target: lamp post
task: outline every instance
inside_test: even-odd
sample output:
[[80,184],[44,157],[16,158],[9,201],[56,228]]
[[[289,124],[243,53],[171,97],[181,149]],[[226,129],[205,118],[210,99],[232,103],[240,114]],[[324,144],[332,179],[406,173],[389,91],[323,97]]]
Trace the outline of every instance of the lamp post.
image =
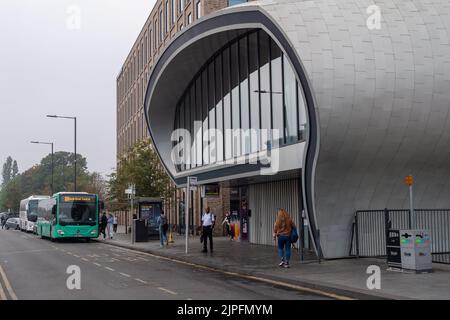
[[77,118],[75,117],[62,116],[52,115],[47,115],[47,117],[52,118],[57,118],[70,119],[74,120],[74,192],[77,192],[77,152],[76,148],[77,144]]
[[36,144],[40,144],[51,145],[51,195],[55,194],[54,193],[54,155],[54,143],[52,142],[47,142],[31,141],[31,143]]

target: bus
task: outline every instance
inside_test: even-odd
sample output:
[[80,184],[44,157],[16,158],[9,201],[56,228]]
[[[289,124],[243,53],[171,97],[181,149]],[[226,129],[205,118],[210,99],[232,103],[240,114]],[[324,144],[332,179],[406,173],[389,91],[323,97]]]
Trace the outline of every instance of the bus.
[[39,200],[44,199],[49,199],[49,196],[39,196],[33,195],[29,197],[20,201],[20,205],[19,216],[20,222],[19,226],[21,231],[34,232],[37,219],[37,214],[38,204]]
[[100,203],[97,194],[90,194],[83,192],[60,192],[53,195],[51,198],[40,200],[38,206],[37,234],[42,238],[48,238],[52,241],[64,238],[73,238],[84,239],[88,241],[92,238],[98,237],[99,229],[99,219]]

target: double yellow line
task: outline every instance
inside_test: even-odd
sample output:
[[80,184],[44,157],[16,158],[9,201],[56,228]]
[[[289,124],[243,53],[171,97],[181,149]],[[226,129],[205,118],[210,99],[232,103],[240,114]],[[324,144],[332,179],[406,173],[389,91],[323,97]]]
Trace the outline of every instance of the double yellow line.
[[[16,295],[1,265],[0,266],[0,300],[8,300],[8,295],[11,300],[18,300],[18,299]],[[4,285],[6,289],[6,293],[3,287],[3,285]]]

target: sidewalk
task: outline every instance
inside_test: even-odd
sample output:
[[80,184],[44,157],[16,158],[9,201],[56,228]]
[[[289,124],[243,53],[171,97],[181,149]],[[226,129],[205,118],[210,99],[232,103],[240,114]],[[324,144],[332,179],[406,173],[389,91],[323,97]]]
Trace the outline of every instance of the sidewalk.
[[[301,263],[298,252],[294,252],[291,261],[291,268],[287,269],[278,267],[279,260],[277,256],[275,247],[243,243],[223,237],[214,238],[214,253],[201,253],[202,245],[198,237],[190,237],[189,244],[189,254],[185,255],[185,238],[174,234],[174,242],[167,247],[160,248],[159,240],[152,240],[148,242],[131,244],[130,235],[120,233],[112,240],[103,240],[99,238],[99,241],[113,245],[145,252],[226,272],[232,272],[244,277],[254,277],[274,285],[289,286],[295,290],[299,287],[321,291],[340,296],[359,299],[450,299],[450,265],[433,264],[434,272],[427,274],[416,274],[388,271],[385,259],[366,258],[362,259],[343,259],[318,262]],[[378,265],[381,270],[381,290],[369,290],[366,286],[367,279],[370,275],[366,273],[367,267],[371,265]]]

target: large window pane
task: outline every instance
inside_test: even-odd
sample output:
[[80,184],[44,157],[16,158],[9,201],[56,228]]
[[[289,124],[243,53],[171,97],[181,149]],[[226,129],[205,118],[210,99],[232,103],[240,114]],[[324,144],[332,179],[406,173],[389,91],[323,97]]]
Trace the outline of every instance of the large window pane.
[[271,119],[271,91],[270,70],[270,66],[269,55],[270,47],[269,38],[266,33],[260,32],[260,46],[259,50],[260,60],[260,82],[261,112],[262,140],[261,150],[265,150],[267,146],[268,140],[270,136],[270,129],[272,128]]
[[298,105],[298,109],[299,121],[298,119],[299,126],[298,139],[301,140],[305,140],[306,136],[305,129],[306,131],[307,121],[306,106],[301,87],[297,81],[297,87]]
[[202,112],[203,130],[202,134],[203,158],[203,163],[208,165],[209,161],[209,155],[208,142],[203,140],[208,131],[209,127],[209,121],[208,117],[209,109],[209,102],[208,97],[209,93],[208,86],[208,70],[206,67],[202,73]]
[[[282,62],[281,51],[276,43],[272,40],[270,40],[271,68],[271,82],[272,108],[273,130],[274,128],[273,137],[273,146],[278,146],[282,145],[284,141],[283,136],[284,119],[283,110],[283,103],[282,80]],[[274,141],[277,139],[279,141]]]
[[241,127],[247,134],[242,135],[242,154],[250,154],[250,138],[251,136],[248,130],[250,125],[249,100],[249,92],[248,69],[248,44],[247,46],[248,37],[245,37],[239,41],[239,68],[240,74],[239,78],[240,84],[241,110]]
[[196,139],[197,128],[195,126],[195,121],[198,120],[197,114],[196,101],[196,90],[195,81],[192,87],[191,86],[190,95],[190,108],[191,120],[190,124],[191,142],[192,149],[191,152],[191,168],[193,168],[197,167],[197,155],[195,139]]
[[284,98],[285,120],[285,135],[286,143],[292,143],[296,141],[298,133],[297,130],[297,96],[296,92],[297,88],[297,84],[295,75],[287,58],[284,55],[283,59],[284,73]]
[[224,50],[222,57],[223,57],[223,64],[222,68],[223,74],[223,85],[224,119],[225,143],[225,159],[232,159],[232,141],[231,137],[232,121],[231,108],[230,85],[230,49],[228,48]]
[[236,41],[231,47],[231,65],[230,63],[231,71],[231,91],[232,113],[232,126],[233,130],[232,137],[232,144],[233,148],[232,153],[233,157],[240,156],[241,154],[240,137],[239,133],[240,125],[240,100],[239,73],[239,69],[238,44]]
[[[216,130],[216,110],[215,105],[216,107],[215,100],[215,77],[214,68],[215,66],[214,61],[208,66],[208,90],[209,94],[208,96],[209,104],[208,102],[209,110],[209,130],[210,128],[209,135],[209,141],[211,142],[214,137],[213,129]],[[210,150],[210,163],[215,163],[217,156],[217,149],[213,146]]]
[[191,129],[191,120],[190,95],[190,91],[188,91],[185,97],[184,109],[185,111],[185,121],[186,137],[186,141],[190,143],[186,145],[186,170],[188,170],[192,167],[191,162],[192,164],[192,160],[191,147],[192,143],[191,136],[192,138]]
[[195,99],[196,107],[195,137],[196,159],[196,166],[203,166],[202,155],[202,144],[203,120],[202,91],[202,78],[198,77],[196,81],[196,101]]
[[224,142],[224,124],[223,126],[224,119],[223,115],[222,84],[222,57],[220,54],[215,60],[215,77],[216,81],[215,90],[216,110],[217,138],[221,140],[216,142],[217,150],[217,162],[220,162],[224,160],[224,152],[223,148]]
[[[249,78],[250,82],[250,115],[251,129],[258,132],[260,128],[260,103],[259,80],[259,61],[258,38],[258,33],[256,32],[249,35],[249,70],[250,74]],[[251,153],[256,153],[259,149],[259,133],[255,136],[252,135],[251,142]]]

